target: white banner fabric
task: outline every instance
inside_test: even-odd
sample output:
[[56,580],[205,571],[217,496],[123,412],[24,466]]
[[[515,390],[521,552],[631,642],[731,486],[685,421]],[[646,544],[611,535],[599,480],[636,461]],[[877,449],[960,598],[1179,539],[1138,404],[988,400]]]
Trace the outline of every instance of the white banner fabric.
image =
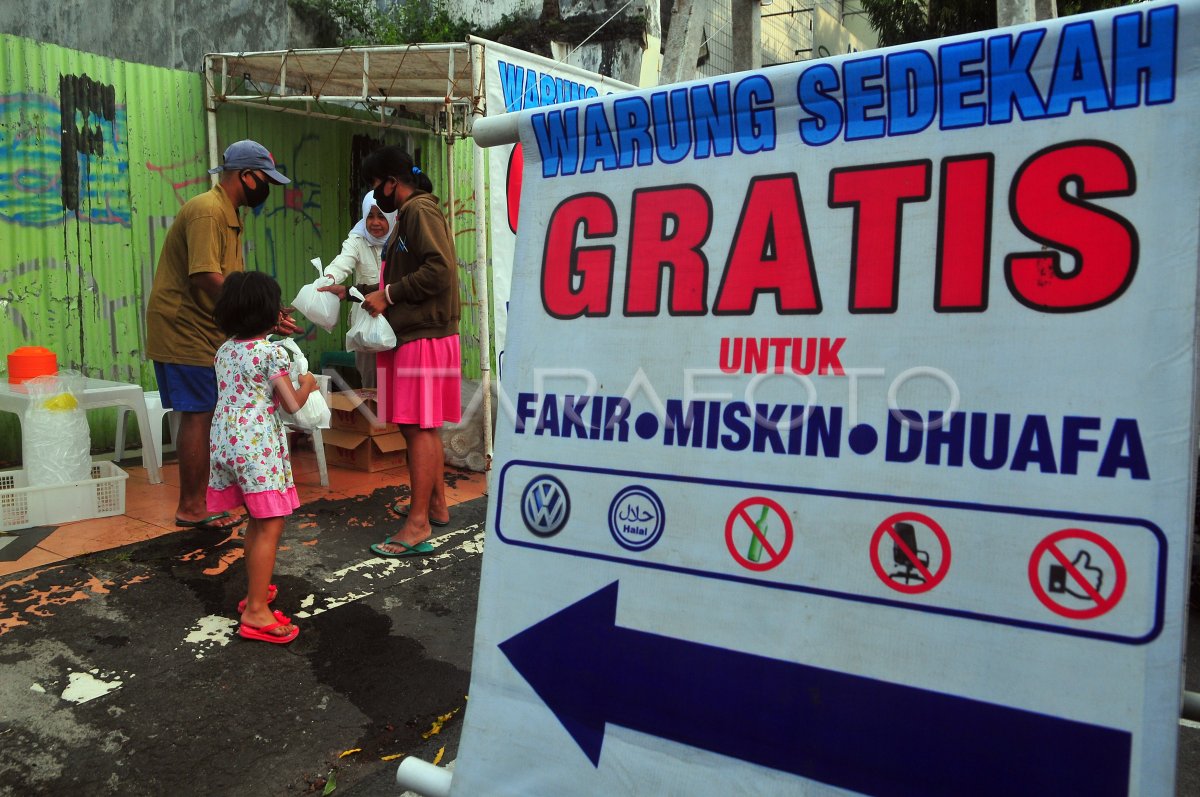
[[1192,504],[1200,204],[1200,2],[1156,3],[536,109],[519,118],[525,165],[508,350],[499,414],[469,706],[453,787],[454,795],[779,794],[834,795],[1173,794]]
[[[620,81],[526,52],[477,38],[484,48],[486,115],[493,116],[585,99],[634,88]],[[521,188],[522,165],[520,144],[490,147],[488,158],[490,180],[489,223],[492,263],[492,291],[494,348],[497,364],[497,379],[503,376],[514,254]]]

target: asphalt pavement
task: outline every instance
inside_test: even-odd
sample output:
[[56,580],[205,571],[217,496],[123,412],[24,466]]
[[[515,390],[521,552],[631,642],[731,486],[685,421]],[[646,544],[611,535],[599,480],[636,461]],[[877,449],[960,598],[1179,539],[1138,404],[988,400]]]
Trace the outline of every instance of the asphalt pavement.
[[386,794],[400,794],[391,779],[405,754],[445,763],[455,759],[468,688],[486,498],[455,505],[450,525],[431,541],[438,550],[422,558],[380,559],[366,549],[396,524],[385,508],[407,488],[385,488],[363,498],[309,502],[290,521],[276,569],[277,607],[302,629],[298,639],[286,647],[237,638],[235,606],[244,588],[239,539],[221,533],[185,531],[10,577],[0,595],[0,795],[280,795],[324,793],[349,794],[363,781],[389,783]]

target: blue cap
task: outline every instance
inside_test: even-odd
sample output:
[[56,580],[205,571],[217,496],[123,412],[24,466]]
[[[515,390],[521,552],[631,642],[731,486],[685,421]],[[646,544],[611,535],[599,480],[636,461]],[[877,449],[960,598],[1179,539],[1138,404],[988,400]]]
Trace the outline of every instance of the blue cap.
[[245,139],[232,144],[225,150],[223,166],[210,169],[208,173],[213,174],[223,170],[230,171],[249,169],[255,169],[263,171],[273,183],[284,184],[291,183],[290,179],[276,170],[273,158],[267,149],[257,142],[249,139]]

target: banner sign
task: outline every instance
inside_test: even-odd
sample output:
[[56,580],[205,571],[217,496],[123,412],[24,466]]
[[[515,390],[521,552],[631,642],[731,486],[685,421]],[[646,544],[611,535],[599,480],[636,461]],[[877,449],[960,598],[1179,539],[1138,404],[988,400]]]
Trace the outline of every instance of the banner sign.
[[1200,2],[1158,3],[627,93],[522,113],[524,184],[470,698],[454,794],[1173,795],[1192,506],[1200,160]]
[[[607,77],[489,41],[475,38],[484,49],[486,115],[493,116],[598,97],[634,87]],[[492,323],[498,377],[503,378],[508,317],[522,179],[522,146],[518,144],[492,147],[488,154],[488,168],[490,176],[489,219],[492,265],[492,298],[494,317]]]

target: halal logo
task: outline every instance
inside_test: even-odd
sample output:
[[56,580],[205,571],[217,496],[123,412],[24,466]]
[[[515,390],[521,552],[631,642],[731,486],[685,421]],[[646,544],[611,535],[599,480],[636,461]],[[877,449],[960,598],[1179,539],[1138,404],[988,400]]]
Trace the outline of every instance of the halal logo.
[[527,528],[534,534],[541,537],[549,537],[559,532],[567,522],[570,511],[570,502],[568,492],[560,480],[548,475],[542,475],[531,481],[522,495],[522,518]]
[[610,531],[617,543],[628,550],[638,551],[647,549],[654,545],[662,535],[665,523],[665,512],[662,502],[656,494],[648,488],[640,486],[631,486],[620,491],[612,501],[609,511],[609,523]]

